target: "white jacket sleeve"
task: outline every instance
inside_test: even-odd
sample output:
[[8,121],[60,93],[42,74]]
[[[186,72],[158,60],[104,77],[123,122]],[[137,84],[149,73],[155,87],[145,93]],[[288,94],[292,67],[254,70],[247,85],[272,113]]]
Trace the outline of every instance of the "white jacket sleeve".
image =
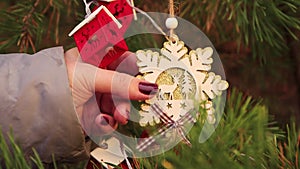
[[89,147],[85,141],[85,137],[77,117],[73,103],[72,97],[67,75],[67,71],[64,59],[64,52],[62,47],[57,47],[46,49],[32,55],[24,54],[0,54],[0,126],[5,137],[12,128],[15,139],[19,144],[25,153],[27,158],[32,155],[32,148],[36,149],[44,163],[52,163],[52,153],[57,162],[73,162],[89,158]]

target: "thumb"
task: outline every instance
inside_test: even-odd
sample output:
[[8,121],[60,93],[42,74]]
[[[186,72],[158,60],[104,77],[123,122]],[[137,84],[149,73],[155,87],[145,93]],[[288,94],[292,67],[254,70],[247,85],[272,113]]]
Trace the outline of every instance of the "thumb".
[[144,100],[148,99],[152,97],[157,93],[158,89],[158,88],[157,84],[147,82],[143,80],[134,77],[127,74],[121,73],[115,71],[100,69],[98,67],[96,72],[95,79],[95,89],[97,92],[104,93],[111,93],[111,94],[119,96],[119,97],[128,99],[133,100]]
[[118,96],[122,98],[133,100],[144,100],[149,99],[155,95],[158,91],[158,85],[154,83],[150,83],[144,80],[142,80],[124,73],[120,73],[115,71],[102,69],[96,67],[87,63],[77,62],[75,68],[72,86],[73,92],[74,92],[75,104],[79,106],[83,104],[94,95],[95,92],[112,94]]

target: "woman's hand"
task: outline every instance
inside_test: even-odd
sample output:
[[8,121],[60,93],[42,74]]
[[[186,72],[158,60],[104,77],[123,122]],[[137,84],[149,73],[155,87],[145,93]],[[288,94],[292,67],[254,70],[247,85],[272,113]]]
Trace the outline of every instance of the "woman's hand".
[[[130,74],[137,74],[136,58],[134,54],[126,51],[120,58],[107,67],[112,70],[101,69],[89,64],[82,62],[77,48],[72,48],[65,53],[65,58],[69,80],[72,91],[73,99],[80,122],[87,135],[94,135],[99,136],[110,133],[116,129],[118,124],[126,124],[130,115],[130,107],[129,100],[145,100],[154,96],[158,90],[158,85],[141,80],[129,75]],[[96,99],[95,95],[96,91],[98,94]]]

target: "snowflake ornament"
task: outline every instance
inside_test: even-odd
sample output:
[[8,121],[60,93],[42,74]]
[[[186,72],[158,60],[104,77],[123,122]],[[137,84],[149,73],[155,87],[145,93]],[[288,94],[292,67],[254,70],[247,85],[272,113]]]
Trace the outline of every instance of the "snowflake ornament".
[[139,71],[143,74],[143,78],[148,81],[153,83],[157,83],[159,87],[159,92],[155,97],[147,101],[141,105],[141,111],[139,112],[141,117],[139,122],[141,126],[151,125],[152,126],[161,122],[160,116],[153,112],[150,105],[156,104],[160,106],[163,110],[172,120],[177,121],[187,113],[194,109],[195,101],[199,103],[205,103],[204,106],[207,111],[207,119],[209,123],[214,124],[216,121],[213,105],[211,100],[223,93],[221,92],[229,87],[228,82],[222,79],[220,75],[210,72],[213,61],[212,54],[213,56],[213,50],[211,47],[199,48],[195,50],[191,50],[188,54],[188,50],[185,46],[184,42],[179,40],[177,36],[175,36],[173,41],[168,41],[164,43],[160,53],[149,50],[146,51],[140,50],[136,52],[138,63]]

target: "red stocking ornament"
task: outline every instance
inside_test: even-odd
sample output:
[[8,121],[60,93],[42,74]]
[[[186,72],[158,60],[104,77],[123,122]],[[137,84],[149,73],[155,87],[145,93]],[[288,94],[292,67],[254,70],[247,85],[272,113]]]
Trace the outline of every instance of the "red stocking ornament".
[[[101,68],[107,68],[108,65],[120,57],[124,52],[128,50],[127,44],[124,39],[124,35],[128,28],[133,18],[133,11],[132,7],[128,4],[126,0],[115,0],[111,2],[107,2],[99,1],[94,3],[93,12],[89,15],[78,25],[72,30],[69,36],[73,36],[83,61]],[[94,163],[98,168],[103,168],[99,162],[92,157],[87,165],[87,169],[94,168]],[[120,167],[125,169],[128,168],[125,162],[120,164]]]
[[125,52],[128,48],[123,36],[130,24],[133,18],[132,14],[133,10],[126,0],[116,0],[111,2],[100,2],[94,3],[93,13],[86,17],[86,19],[73,29],[69,36],[73,36],[77,46],[79,50],[83,61],[94,65],[101,68],[106,68],[109,64],[115,60]]

